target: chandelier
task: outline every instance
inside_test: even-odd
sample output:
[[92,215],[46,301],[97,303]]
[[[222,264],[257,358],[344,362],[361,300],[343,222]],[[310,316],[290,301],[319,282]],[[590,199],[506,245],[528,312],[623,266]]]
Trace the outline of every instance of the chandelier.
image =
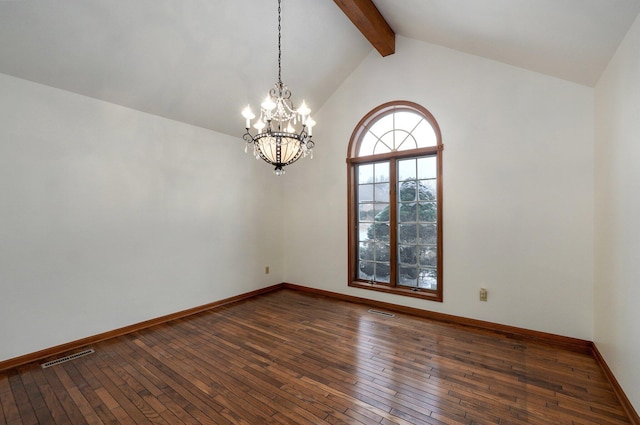
[[312,139],[312,129],[316,122],[310,117],[310,110],[303,101],[299,108],[295,108],[291,99],[291,92],[282,81],[281,76],[281,0],[278,0],[278,80],[260,106],[260,115],[257,121],[253,124],[256,134],[250,134],[251,122],[255,117],[249,105],[242,111],[242,115],[245,119],[245,127],[246,131],[242,138],[246,141],[245,152],[247,152],[249,145],[253,145],[253,153],[256,159],[261,159],[274,166],[274,174],[283,175],[285,166],[293,163],[300,158],[309,155],[312,159],[314,143]]

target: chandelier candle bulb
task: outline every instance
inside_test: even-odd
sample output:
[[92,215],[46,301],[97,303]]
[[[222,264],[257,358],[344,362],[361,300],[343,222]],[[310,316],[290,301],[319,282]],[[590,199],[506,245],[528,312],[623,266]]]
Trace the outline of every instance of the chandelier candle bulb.
[[307,106],[304,100],[303,101],[299,109],[298,110],[299,115],[300,113],[301,122],[305,122],[305,119],[307,115],[311,112],[309,108]]
[[308,135],[311,136],[312,136],[312,129],[314,125],[315,127],[316,122],[309,116],[307,120],[306,121],[306,125],[308,129]]
[[247,105],[247,107],[243,109],[242,114],[243,116],[246,120],[246,129],[248,130],[250,127],[250,123],[251,119],[255,118],[255,115],[251,110],[249,105]]
[[261,105],[261,106],[266,114],[266,120],[270,120],[272,115],[272,111],[276,106],[276,105],[271,99],[268,95],[267,97]]

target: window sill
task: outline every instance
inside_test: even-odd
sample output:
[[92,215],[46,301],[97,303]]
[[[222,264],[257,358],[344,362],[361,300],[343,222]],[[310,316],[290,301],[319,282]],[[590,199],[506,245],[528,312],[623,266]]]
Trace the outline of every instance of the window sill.
[[421,289],[415,290],[409,288],[393,287],[387,285],[362,281],[352,281],[349,283],[349,287],[353,287],[381,292],[429,300],[431,301],[442,302],[443,300],[442,294],[435,291]]

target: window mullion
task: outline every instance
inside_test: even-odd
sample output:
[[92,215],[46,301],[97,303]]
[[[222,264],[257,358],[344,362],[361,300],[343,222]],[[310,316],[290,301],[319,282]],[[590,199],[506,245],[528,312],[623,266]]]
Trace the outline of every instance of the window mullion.
[[398,247],[397,240],[397,174],[397,160],[391,160],[389,173],[390,175],[390,201],[389,205],[390,211],[389,224],[390,232],[389,236],[390,240],[390,286],[395,287],[398,281],[397,276],[397,251]]

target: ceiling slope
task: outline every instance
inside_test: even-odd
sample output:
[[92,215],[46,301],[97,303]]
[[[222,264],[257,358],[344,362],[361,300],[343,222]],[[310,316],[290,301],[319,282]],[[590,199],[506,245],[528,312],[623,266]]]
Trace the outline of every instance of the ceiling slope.
[[[277,2],[262,0],[0,0],[0,73],[6,74],[239,137],[244,131],[240,110],[250,102],[255,108],[277,79]],[[639,0],[371,0],[395,34],[447,47],[593,87],[640,10]],[[365,0],[284,0],[282,6],[282,78],[292,91],[295,104],[304,100],[316,112],[341,83],[371,51],[372,47],[336,4],[360,4]],[[388,36],[382,47],[390,49]]]
[[[276,1],[128,0],[0,0],[0,72],[157,115],[240,137],[244,131],[244,120],[239,112],[249,103],[256,108],[277,80],[277,36],[278,18]],[[305,102],[316,112],[338,86],[373,49],[331,0],[284,0],[282,6],[282,79],[292,91],[295,104]]]
[[640,11],[640,0],[403,0],[373,0],[376,6],[396,33],[403,36],[447,47],[589,86],[594,86]]

